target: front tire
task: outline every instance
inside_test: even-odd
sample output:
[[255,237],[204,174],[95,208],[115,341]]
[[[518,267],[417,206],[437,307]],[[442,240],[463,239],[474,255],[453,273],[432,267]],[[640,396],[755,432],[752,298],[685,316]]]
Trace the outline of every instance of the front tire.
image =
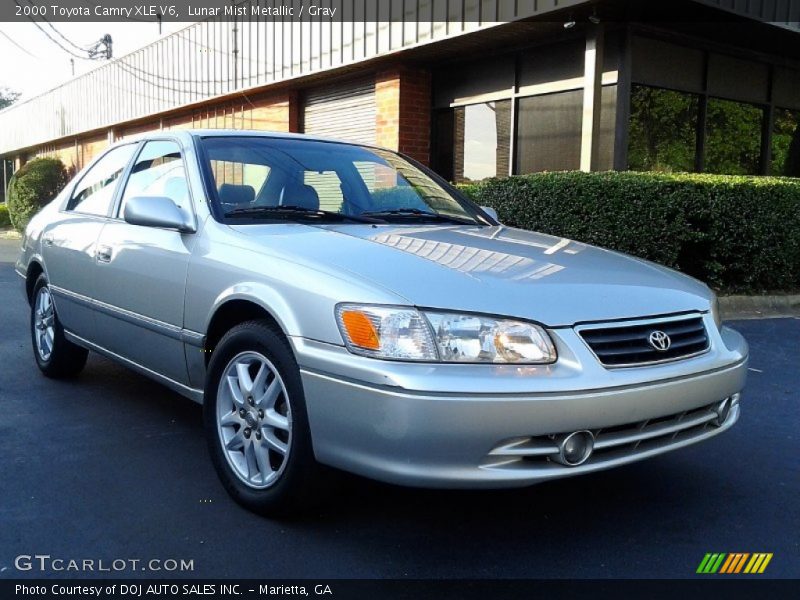
[[60,322],[48,283],[45,275],[41,274],[35,284],[32,297],[30,323],[31,337],[35,359],[39,368],[44,375],[53,378],[68,378],[73,377],[80,373],[86,364],[88,354],[88,350],[70,342],[65,337],[63,328]]
[[239,503],[252,511],[271,516],[287,515],[305,504],[318,476],[318,466],[314,458],[300,374],[295,358],[285,338],[268,322],[259,320],[242,323],[229,331],[218,344],[211,358],[204,396],[204,424],[212,462],[226,490]]

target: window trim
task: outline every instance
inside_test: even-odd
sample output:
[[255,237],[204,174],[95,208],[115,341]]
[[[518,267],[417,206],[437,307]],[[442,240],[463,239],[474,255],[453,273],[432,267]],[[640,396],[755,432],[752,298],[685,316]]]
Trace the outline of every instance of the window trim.
[[[95,214],[67,208],[72,199],[77,188],[100,161],[117,149],[131,145],[136,145],[140,143],[139,141],[130,141],[115,144],[108,148],[92,160],[83,170],[79,177],[74,178],[67,188],[69,192],[62,203],[59,209],[59,213],[68,215],[75,214],[89,218],[95,218],[107,220],[114,211],[120,191],[120,187],[119,182],[117,182],[108,210],[105,215]],[[120,179],[125,180],[132,163],[134,157],[138,154],[138,150],[134,148],[134,151],[123,169]]]

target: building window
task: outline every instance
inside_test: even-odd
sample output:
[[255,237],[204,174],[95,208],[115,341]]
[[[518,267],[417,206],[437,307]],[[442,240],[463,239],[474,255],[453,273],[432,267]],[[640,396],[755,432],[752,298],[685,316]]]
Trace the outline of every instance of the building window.
[[565,92],[521,98],[518,105],[518,125],[516,141],[516,173],[521,174],[543,171],[573,170],[580,168],[580,158],[583,94],[582,89]]
[[774,125],[772,137],[771,160],[771,174],[781,176],[800,177],[800,111],[795,111],[783,109],[776,109],[774,115]]
[[757,175],[760,171],[762,139],[763,109],[750,104],[714,98],[708,99],[704,168],[705,172],[740,175]]
[[631,95],[628,160],[630,169],[638,171],[686,172],[695,170],[699,97],[693,94],[639,85],[633,85]]
[[453,117],[453,180],[457,183],[479,181],[488,177],[500,177],[509,175],[510,138],[511,132],[511,100],[504,100],[477,104],[456,108]]

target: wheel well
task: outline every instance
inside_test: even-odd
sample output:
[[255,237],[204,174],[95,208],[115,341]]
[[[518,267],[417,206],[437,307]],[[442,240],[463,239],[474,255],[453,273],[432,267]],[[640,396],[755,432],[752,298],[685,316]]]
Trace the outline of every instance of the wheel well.
[[219,307],[213,316],[207,331],[205,343],[205,359],[207,364],[215,347],[227,331],[241,323],[252,320],[265,320],[274,326],[275,330],[284,335],[281,327],[272,315],[260,305],[247,300],[230,300]]
[[26,292],[29,303],[32,301],[33,292],[36,282],[43,271],[43,268],[38,261],[34,261],[28,266],[26,278]]

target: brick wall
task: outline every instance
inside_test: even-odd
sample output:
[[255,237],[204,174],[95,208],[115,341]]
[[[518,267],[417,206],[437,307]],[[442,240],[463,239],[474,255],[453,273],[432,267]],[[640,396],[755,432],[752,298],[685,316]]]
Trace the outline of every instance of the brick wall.
[[[176,129],[219,128],[244,129],[284,132],[299,132],[299,104],[297,92],[291,91],[280,94],[255,95],[233,102],[229,101],[196,109],[185,113],[164,117],[156,116],[144,122],[116,128],[113,133],[116,141],[152,131]],[[65,166],[72,171],[80,170],[100,152],[108,147],[108,133],[75,139],[54,144],[49,144],[36,148],[26,159],[36,157],[53,157],[61,159]],[[25,163],[21,162],[16,168]]]
[[375,86],[376,98],[376,141],[378,145],[397,150],[406,154],[426,165],[430,162],[431,113],[431,81],[430,72],[399,67],[377,73]]

